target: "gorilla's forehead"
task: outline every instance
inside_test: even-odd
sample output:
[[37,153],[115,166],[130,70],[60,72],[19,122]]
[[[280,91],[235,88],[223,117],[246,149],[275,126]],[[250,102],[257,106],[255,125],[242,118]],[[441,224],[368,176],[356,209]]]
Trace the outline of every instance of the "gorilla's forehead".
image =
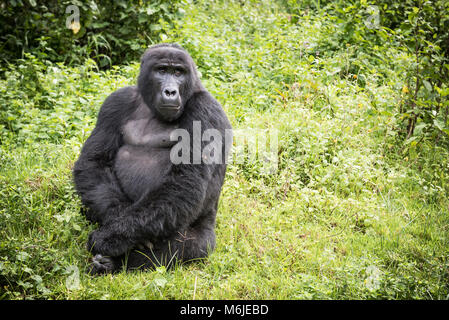
[[176,48],[166,47],[161,47],[159,48],[155,48],[148,52],[148,59],[153,63],[167,63],[180,64],[189,65],[189,58],[186,52]]

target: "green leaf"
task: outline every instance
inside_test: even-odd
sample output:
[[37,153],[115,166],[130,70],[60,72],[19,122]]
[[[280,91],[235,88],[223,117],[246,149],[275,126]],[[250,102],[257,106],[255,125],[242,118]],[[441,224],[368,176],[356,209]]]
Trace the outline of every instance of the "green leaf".
[[23,251],[20,251],[17,255],[17,259],[21,261],[25,261],[26,259],[30,257],[30,256],[27,252]]
[[425,80],[423,80],[423,83],[426,89],[429,93],[432,92],[432,86],[429,81]]
[[166,286],[167,280],[161,275],[157,275],[155,279],[154,278],[153,283],[157,286],[162,288]]
[[406,140],[405,142],[406,146],[408,144],[410,144],[419,137],[416,136],[412,136],[412,137]]
[[150,30],[153,31],[157,31],[161,30],[161,26],[158,24],[153,24],[150,26]]
[[38,275],[33,275],[30,277],[34,280],[36,281],[34,282],[41,283],[42,283],[43,279]]
[[146,10],[146,14],[150,16],[155,13],[159,11],[159,9],[158,8],[148,7]]
[[438,88],[437,90],[439,94],[443,97],[448,96],[449,94],[449,88],[441,89]]
[[140,14],[138,17],[138,23],[141,24],[148,21],[149,20],[149,16],[148,16],[144,14]]
[[434,119],[434,124],[439,130],[444,131],[445,127],[445,125],[444,121],[436,119]]

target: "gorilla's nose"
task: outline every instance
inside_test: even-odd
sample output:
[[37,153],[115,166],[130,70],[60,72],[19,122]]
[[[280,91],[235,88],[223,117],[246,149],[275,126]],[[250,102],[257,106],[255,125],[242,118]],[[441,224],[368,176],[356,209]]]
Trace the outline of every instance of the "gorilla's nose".
[[163,89],[162,96],[163,100],[163,104],[168,105],[179,105],[179,93],[177,88],[173,87],[167,87]]
[[164,91],[165,97],[166,95],[168,97],[173,96],[177,94],[177,90],[174,88],[166,88]]

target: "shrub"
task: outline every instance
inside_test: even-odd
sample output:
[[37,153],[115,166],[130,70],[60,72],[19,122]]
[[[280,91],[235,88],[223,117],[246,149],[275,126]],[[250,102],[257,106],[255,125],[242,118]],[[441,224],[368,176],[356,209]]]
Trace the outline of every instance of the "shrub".
[[[0,60],[10,62],[23,57],[25,53],[30,53],[41,59],[47,59],[52,61],[79,64],[89,57],[95,60],[101,68],[137,59],[145,48],[150,44],[159,41],[159,35],[163,32],[169,22],[182,13],[178,9],[181,0],[166,2],[161,0],[153,1],[123,0],[117,1],[109,0],[98,2],[91,0],[71,0],[38,2],[34,0],[9,0],[0,4],[0,18],[2,22],[0,29],[0,40],[3,44],[0,53]],[[79,25],[70,17],[76,12],[70,10],[74,5],[79,11]],[[66,27],[67,21],[71,28]]]

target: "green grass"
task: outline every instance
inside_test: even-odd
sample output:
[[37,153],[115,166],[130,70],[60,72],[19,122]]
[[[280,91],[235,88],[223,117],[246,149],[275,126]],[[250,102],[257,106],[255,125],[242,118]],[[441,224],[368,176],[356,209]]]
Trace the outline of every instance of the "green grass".
[[[449,249],[448,151],[423,144],[413,153],[403,153],[394,131],[394,111],[397,107],[403,85],[399,65],[409,57],[391,50],[391,67],[377,66],[385,75],[364,67],[357,76],[346,72],[350,47],[333,53],[316,54],[320,44],[333,27],[325,18],[305,15],[295,25],[276,4],[240,4],[227,1],[223,3],[189,5],[182,20],[160,40],[178,42],[188,49],[197,63],[205,86],[222,104],[235,129],[253,128],[278,130],[279,167],[273,175],[260,175],[261,165],[258,161],[229,165],[217,215],[217,247],[207,260],[169,270],[122,273],[93,278],[84,273],[90,256],[84,247],[89,232],[94,229],[79,212],[81,204],[73,189],[71,169],[83,143],[94,126],[98,109],[107,95],[118,88],[136,82],[138,63],[103,73],[88,65],[77,68],[50,66],[37,71],[45,94],[36,95],[33,88],[18,89],[21,78],[11,72],[0,85],[4,102],[19,111],[10,115],[10,125],[16,133],[3,130],[0,152],[0,297],[10,299],[33,298],[75,299],[446,299],[449,294]],[[72,272],[74,267],[79,269],[79,284]]]

